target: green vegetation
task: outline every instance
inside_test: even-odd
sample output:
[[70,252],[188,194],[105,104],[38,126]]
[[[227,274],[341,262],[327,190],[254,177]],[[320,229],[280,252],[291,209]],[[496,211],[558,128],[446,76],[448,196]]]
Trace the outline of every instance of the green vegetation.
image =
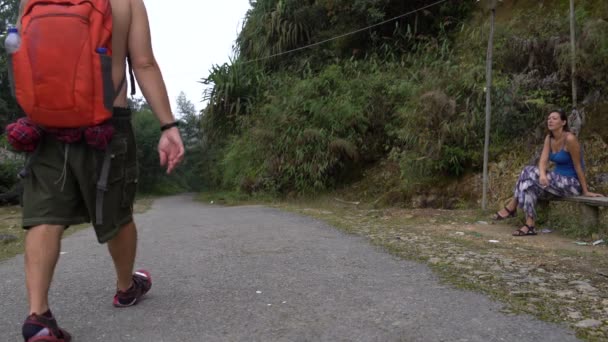
[[[17,176],[23,165],[23,162],[20,158],[11,156],[3,155],[0,150],[0,160],[3,160],[0,164],[0,193],[8,192],[12,187],[16,184],[18,180]],[[0,149],[4,148],[6,149],[8,144],[5,138],[1,136],[0,141]]]
[[[398,182],[388,182],[391,187],[383,190],[399,193],[398,202],[406,203],[431,185],[443,187],[479,172],[482,162],[485,92],[485,55],[488,28],[486,11],[471,3],[446,3],[409,16],[310,48],[279,56],[275,54],[357,30],[366,24],[372,25],[432,3],[428,1],[403,2],[399,1],[291,1],[265,0],[253,2],[237,44],[238,57],[229,63],[215,67],[204,81],[214,87],[206,94],[210,104],[203,116],[204,183],[206,188],[237,190],[245,193],[312,194],[344,187],[363,178],[369,168],[376,165],[399,165]],[[539,3],[534,1],[507,1],[499,7],[494,80],[491,160],[512,158],[512,152],[524,154],[526,159],[531,158],[530,147],[542,144],[544,118],[552,107],[570,108],[569,22],[567,5]],[[606,101],[601,92],[605,87],[608,38],[605,34],[607,5],[601,0],[577,1],[579,92],[587,107]],[[510,178],[509,185],[495,189],[494,200],[499,200],[510,191],[514,180]],[[582,139],[592,139],[598,131],[593,127],[584,127]],[[479,194],[470,189],[461,189],[460,196],[476,200]],[[592,165],[603,165],[606,161],[588,153]],[[508,166],[516,169],[523,165],[522,156]]]
[[4,34],[9,23],[14,23],[16,20],[18,8],[19,0],[0,0],[0,82],[0,127],[4,128],[9,122],[20,114],[18,107],[10,94],[8,78],[7,56],[4,52]]

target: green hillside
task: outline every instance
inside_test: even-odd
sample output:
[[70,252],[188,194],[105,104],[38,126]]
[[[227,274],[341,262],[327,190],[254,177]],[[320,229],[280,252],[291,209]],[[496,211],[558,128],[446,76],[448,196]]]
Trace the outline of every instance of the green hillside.
[[[447,207],[476,205],[480,197],[485,117],[485,66],[489,27],[489,12],[481,6],[485,1],[448,1],[435,6],[436,1],[358,0],[312,0],[308,1],[254,0],[236,45],[238,54],[235,60],[215,67],[205,81],[214,88],[205,95],[210,103],[203,116],[203,177],[206,187],[281,195],[314,194],[337,190],[359,198],[379,199],[388,204]],[[511,0],[498,3],[495,48],[491,143],[491,198],[497,202],[509,195],[519,169],[532,158],[536,148],[543,142],[545,117],[552,108],[572,109],[568,1]],[[578,97],[587,119],[580,136],[586,147],[591,183],[599,186],[596,190],[608,190],[607,184],[595,181],[608,162],[605,151],[608,128],[605,109],[608,74],[608,2],[601,0],[576,1],[578,60]],[[293,52],[281,53],[313,44]]]

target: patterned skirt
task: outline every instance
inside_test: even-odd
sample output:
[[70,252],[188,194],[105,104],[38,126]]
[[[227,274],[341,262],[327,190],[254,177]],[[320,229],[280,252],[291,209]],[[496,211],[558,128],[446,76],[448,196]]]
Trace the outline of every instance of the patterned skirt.
[[519,178],[515,188],[514,195],[518,202],[518,206],[525,212],[527,216],[536,219],[537,215],[535,208],[536,204],[539,199],[549,199],[552,197],[558,197],[577,196],[581,194],[582,190],[580,183],[577,177],[570,177],[561,175],[551,171],[547,171],[547,177],[549,181],[549,185],[543,188],[539,183],[540,173],[538,167],[534,166],[526,166],[523,170]]

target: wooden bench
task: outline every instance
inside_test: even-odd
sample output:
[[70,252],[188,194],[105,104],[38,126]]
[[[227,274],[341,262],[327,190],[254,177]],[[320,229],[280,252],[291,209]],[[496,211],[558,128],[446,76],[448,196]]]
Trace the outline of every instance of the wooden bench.
[[580,222],[582,227],[586,229],[592,229],[599,226],[599,207],[608,207],[608,197],[589,197],[577,196],[575,197],[562,197],[552,198],[548,200],[543,201],[545,205],[552,201],[559,201],[577,203],[579,204],[580,214]]

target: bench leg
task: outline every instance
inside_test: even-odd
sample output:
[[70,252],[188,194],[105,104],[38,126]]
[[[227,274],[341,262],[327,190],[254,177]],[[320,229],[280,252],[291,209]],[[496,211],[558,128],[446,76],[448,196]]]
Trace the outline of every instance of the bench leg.
[[597,207],[583,204],[579,205],[581,222],[581,226],[588,232],[593,232],[598,227],[599,219],[599,208]]

